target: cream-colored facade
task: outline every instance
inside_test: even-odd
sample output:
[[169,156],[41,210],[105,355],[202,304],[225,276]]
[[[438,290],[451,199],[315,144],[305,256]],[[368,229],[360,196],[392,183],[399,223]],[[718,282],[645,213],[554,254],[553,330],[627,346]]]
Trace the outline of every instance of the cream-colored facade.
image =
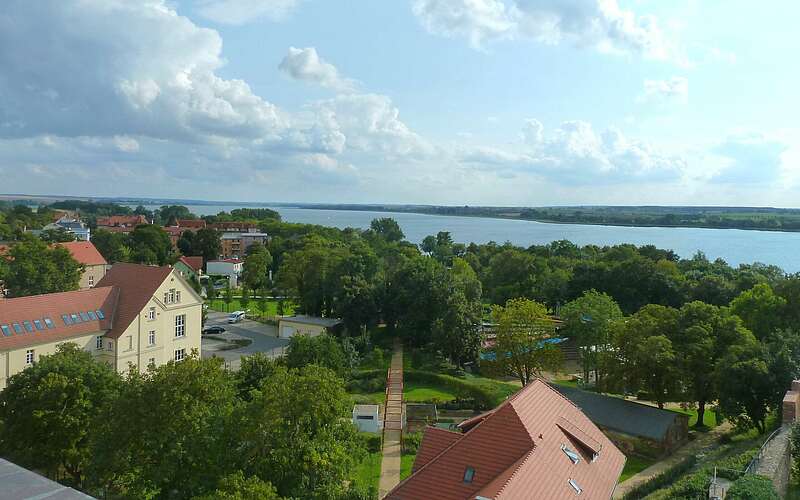
[[[8,378],[25,369],[44,355],[54,354],[58,346],[64,343],[74,343],[86,351],[91,353],[95,359],[107,363],[120,373],[125,373],[133,366],[143,373],[150,363],[159,366],[172,360],[180,361],[194,352],[200,355],[202,320],[202,299],[173,268],[145,306],[117,339],[112,338],[104,331],[85,333],[55,341],[38,343],[34,340],[24,346],[3,350],[0,346],[0,390],[6,387]],[[37,333],[28,333],[35,340]],[[62,320],[53,317],[57,322]]]
[[105,276],[108,266],[104,264],[98,265],[84,265],[85,269],[80,279],[79,284],[79,289],[87,289],[92,288]]

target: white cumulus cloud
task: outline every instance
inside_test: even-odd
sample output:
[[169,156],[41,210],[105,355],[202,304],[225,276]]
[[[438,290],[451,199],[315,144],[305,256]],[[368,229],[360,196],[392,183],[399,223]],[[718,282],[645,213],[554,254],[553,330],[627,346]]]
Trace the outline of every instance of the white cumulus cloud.
[[318,54],[314,47],[302,48],[290,47],[288,53],[280,63],[279,69],[293,79],[312,83],[339,91],[346,92],[353,91],[356,83],[350,79],[343,77],[335,66],[323,60]]

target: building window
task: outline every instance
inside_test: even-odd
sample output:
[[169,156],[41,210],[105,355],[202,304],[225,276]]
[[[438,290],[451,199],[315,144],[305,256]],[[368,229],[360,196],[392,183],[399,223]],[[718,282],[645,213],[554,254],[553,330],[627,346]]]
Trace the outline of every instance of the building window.
[[25,360],[26,365],[30,365],[33,364],[35,355],[35,351],[31,349],[26,351]]
[[580,460],[580,458],[578,454],[574,451],[567,447],[566,445],[562,444],[561,447],[562,451],[566,454],[573,464],[578,464]]
[[175,301],[178,303],[182,302],[181,301],[181,292],[178,290],[176,290],[175,293]]
[[129,351],[133,349],[132,338],[132,336],[128,336],[128,346],[127,350],[129,350]]
[[94,276],[92,275],[91,274],[88,278],[88,285],[90,288],[94,286]]
[[108,343],[108,348],[106,348],[110,351],[113,351],[114,344],[113,340],[109,340]]
[[576,492],[579,496],[582,493],[582,489],[577,483],[574,479],[569,479],[568,482],[569,484]]
[[178,315],[175,319],[175,336],[176,338],[185,336],[185,321],[186,315]]
[[155,358],[150,357],[148,362],[148,366],[153,365],[151,366],[155,366]]
[[171,304],[175,302],[175,289],[170,289],[169,294],[169,302],[167,303]]
[[103,345],[103,337],[101,336],[96,336],[96,349],[101,350]]
[[185,349],[183,348],[181,349],[175,350],[174,358],[175,362],[179,362],[185,359]]
[[475,469],[471,466],[467,466],[464,472],[463,481],[463,482],[468,484],[473,482],[474,477],[475,473]]
[[169,296],[168,292],[164,292],[164,302],[165,304],[169,304]]
[[150,307],[147,313],[147,317],[148,321],[152,321],[156,319],[156,308],[154,307]]
[[148,332],[148,345],[151,346],[155,345],[156,341],[156,330],[152,330]]

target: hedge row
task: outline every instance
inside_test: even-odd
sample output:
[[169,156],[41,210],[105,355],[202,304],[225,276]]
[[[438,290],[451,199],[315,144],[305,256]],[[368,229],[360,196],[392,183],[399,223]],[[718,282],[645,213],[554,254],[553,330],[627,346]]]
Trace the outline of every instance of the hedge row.
[[474,400],[474,409],[485,410],[493,408],[503,402],[507,396],[514,392],[515,388],[507,384],[489,382],[458,378],[453,376],[417,370],[406,370],[404,374],[404,382],[413,382],[432,385],[445,388],[451,392],[460,400]]
[[634,500],[643,498],[651,493],[664,487],[672,483],[679,477],[691,469],[696,464],[697,460],[696,455],[690,455],[663,472],[642,483],[628,492],[623,497],[624,500]]

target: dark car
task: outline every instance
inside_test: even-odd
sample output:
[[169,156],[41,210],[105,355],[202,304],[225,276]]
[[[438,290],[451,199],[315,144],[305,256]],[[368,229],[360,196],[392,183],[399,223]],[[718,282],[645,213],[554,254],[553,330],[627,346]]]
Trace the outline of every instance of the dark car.
[[222,333],[226,331],[224,327],[216,325],[214,326],[208,326],[203,328],[202,330],[202,334],[218,334]]

